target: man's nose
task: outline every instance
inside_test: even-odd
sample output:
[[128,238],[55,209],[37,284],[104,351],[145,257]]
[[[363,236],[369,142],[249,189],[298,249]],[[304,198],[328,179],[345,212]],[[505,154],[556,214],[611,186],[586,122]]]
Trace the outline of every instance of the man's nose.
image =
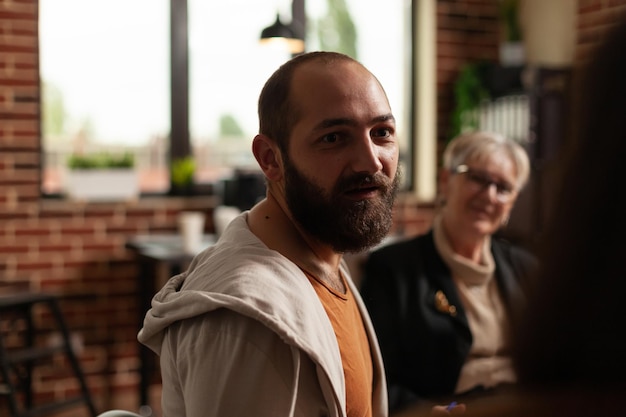
[[355,172],[360,172],[375,173],[383,169],[383,165],[381,159],[381,151],[380,147],[376,145],[368,135],[356,142],[357,144],[354,150],[354,157],[353,168]]

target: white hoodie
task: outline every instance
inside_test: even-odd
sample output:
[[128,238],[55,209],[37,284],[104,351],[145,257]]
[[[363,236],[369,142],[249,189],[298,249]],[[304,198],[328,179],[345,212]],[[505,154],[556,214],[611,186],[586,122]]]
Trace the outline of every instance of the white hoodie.
[[[307,278],[297,266],[279,253],[267,248],[247,227],[247,212],[244,212],[229,225],[217,244],[198,255],[184,273],[171,278],[153,299],[137,339],[160,355],[163,388],[162,397],[163,417],[230,417],[345,416],[345,383],[340,353],[332,326],[319,299]],[[373,417],[387,416],[387,395],[381,356],[369,317],[352,281],[346,278],[360,309],[371,347],[374,371]],[[342,264],[343,276],[350,277],[346,267]]]

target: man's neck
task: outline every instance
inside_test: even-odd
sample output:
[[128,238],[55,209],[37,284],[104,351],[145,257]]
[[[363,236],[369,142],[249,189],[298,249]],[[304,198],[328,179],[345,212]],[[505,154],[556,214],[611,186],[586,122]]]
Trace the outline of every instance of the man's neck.
[[289,259],[301,268],[334,288],[341,289],[345,292],[345,287],[340,275],[339,267],[343,254],[335,252],[329,245],[323,244],[307,235],[297,224],[290,215],[285,204],[276,199],[272,194],[268,192],[268,197],[251,209],[248,219],[248,223],[252,232],[269,248],[277,251]]

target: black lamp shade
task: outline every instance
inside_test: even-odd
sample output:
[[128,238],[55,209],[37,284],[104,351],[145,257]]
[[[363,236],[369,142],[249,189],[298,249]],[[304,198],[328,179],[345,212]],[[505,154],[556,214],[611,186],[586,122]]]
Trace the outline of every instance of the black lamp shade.
[[294,54],[304,52],[304,42],[303,37],[293,25],[286,25],[281,22],[278,14],[275,22],[271,25],[262,30],[260,38],[261,42],[279,41],[286,42],[288,45],[290,52]]

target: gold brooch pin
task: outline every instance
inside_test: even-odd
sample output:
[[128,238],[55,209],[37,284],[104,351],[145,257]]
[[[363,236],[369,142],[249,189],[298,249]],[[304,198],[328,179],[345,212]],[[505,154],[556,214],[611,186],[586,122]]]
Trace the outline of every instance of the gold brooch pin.
[[456,308],[454,305],[450,305],[444,293],[440,290],[435,293],[435,306],[438,311],[451,315],[452,317],[456,316]]

